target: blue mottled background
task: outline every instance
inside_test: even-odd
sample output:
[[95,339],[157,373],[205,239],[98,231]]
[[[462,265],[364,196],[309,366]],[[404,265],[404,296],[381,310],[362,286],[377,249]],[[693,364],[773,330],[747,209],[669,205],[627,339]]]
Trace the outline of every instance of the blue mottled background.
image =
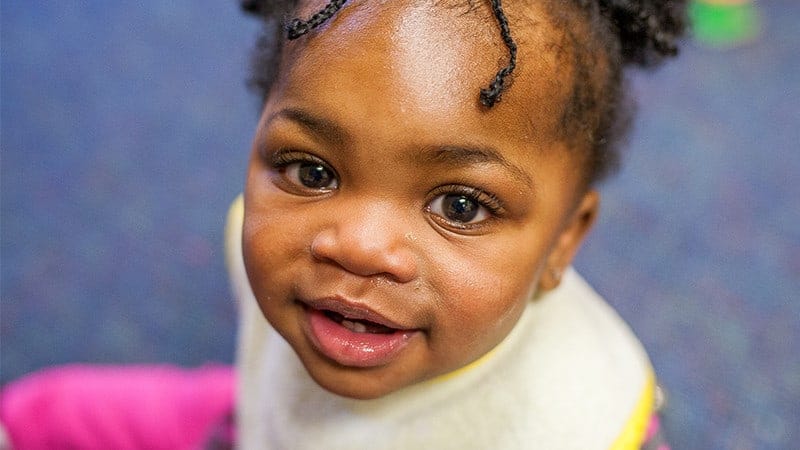
[[[249,144],[257,116],[257,100],[244,89],[247,56],[258,27],[239,13],[235,1],[2,1],[1,51],[2,283],[0,382],[45,366],[68,362],[170,362],[185,365],[232,360],[235,323],[222,261],[221,232],[227,204],[241,189]],[[642,338],[670,395],[664,423],[676,449],[798,449],[800,420],[800,181],[800,1],[777,0],[759,3],[765,26],[758,41],[734,50],[717,51],[688,42],[680,58],[653,73],[636,73],[632,85],[641,107],[623,172],[604,185],[604,214],[576,266],[614,304]]]

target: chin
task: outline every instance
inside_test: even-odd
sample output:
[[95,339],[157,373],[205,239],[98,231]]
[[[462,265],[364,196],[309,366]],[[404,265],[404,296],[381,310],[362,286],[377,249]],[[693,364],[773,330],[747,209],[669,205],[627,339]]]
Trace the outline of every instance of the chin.
[[322,388],[336,395],[357,400],[371,400],[380,398],[402,389],[411,383],[390,382],[379,374],[375,373],[377,369],[366,369],[342,367],[333,367],[322,369],[323,373],[319,373],[315,370],[310,370],[306,365],[306,369],[314,381]]

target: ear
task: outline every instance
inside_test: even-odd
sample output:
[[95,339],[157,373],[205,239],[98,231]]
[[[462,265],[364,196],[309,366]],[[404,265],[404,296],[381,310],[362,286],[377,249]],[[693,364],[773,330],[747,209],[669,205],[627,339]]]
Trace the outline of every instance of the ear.
[[559,285],[563,273],[571,263],[581,244],[594,223],[599,211],[600,195],[596,190],[589,190],[582,198],[577,207],[567,219],[548,257],[539,280],[539,292],[553,289]]

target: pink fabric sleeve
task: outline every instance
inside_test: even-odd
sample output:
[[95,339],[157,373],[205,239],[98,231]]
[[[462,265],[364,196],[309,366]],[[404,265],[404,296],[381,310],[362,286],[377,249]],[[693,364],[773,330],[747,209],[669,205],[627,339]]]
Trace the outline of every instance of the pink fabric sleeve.
[[235,381],[233,370],[228,366],[210,365],[191,370],[168,366],[106,366],[72,365],[44,370],[24,377],[5,386],[0,393],[0,418],[14,450],[63,449],[200,449],[217,425],[232,416]]
[[657,413],[652,415],[646,431],[645,441],[640,450],[671,450],[664,437],[661,428],[660,419],[659,415]]

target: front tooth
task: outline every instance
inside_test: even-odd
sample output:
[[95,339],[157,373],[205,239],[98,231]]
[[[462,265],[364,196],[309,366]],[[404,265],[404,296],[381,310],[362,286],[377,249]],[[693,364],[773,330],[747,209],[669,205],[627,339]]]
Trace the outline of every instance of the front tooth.
[[346,320],[342,320],[341,325],[351,331],[358,333],[363,333],[367,331],[366,327],[363,323]]

